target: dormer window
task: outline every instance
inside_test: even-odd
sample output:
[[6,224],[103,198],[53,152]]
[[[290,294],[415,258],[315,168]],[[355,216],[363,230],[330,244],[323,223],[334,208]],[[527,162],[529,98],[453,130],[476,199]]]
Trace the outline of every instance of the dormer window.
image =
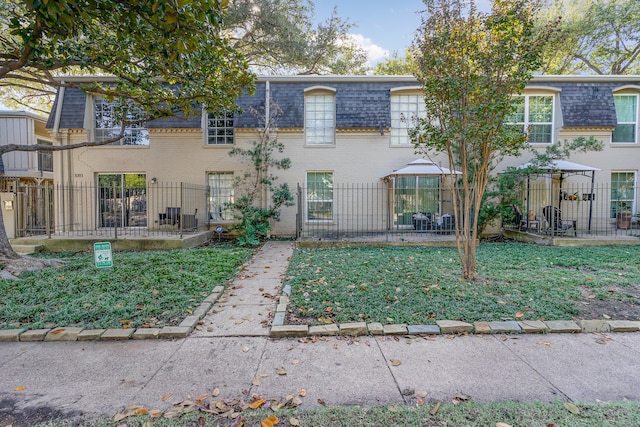
[[639,141],[637,140],[638,128],[638,102],[639,96],[636,94],[624,94],[622,95],[614,95],[614,101],[617,120],[617,124],[612,136],[612,143],[629,144],[635,144]]
[[335,92],[327,89],[316,89],[305,92],[305,103],[304,107],[305,121],[305,141],[306,145],[315,146],[331,146],[335,144],[336,114],[336,109]]
[[234,114],[231,110],[226,112],[212,113],[208,113],[207,118],[207,145],[234,145]]
[[417,125],[417,120],[426,117],[426,110],[424,100],[422,94],[392,94],[390,102],[390,116],[391,120],[390,139],[391,146],[412,146],[412,142],[409,135],[408,131]]
[[[119,135],[121,126],[119,122],[115,119],[114,103],[106,101],[105,99],[99,97],[94,99],[94,135],[96,143]],[[110,144],[112,145],[135,146],[145,146],[149,145],[149,133],[144,124],[145,123],[133,123],[126,126],[123,138]],[[127,113],[127,121],[136,121],[142,119],[142,113],[139,108],[132,107]]]
[[528,133],[530,144],[551,144],[553,140],[554,95],[519,95],[514,97],[514,101],[516,105],[516,111],[511,115],[505,119],[505,123],[514,126],[520,127],[524,133]]

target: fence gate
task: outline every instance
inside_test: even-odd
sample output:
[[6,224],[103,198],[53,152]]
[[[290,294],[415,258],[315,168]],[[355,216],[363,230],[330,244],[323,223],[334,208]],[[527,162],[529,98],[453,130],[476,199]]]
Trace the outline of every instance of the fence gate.
[[41,185],[23,185],[17,186],[15,194],[16,198],[16,237],[24,237],[49,234],[53,231],[54,223],[53,188],[48,182]]

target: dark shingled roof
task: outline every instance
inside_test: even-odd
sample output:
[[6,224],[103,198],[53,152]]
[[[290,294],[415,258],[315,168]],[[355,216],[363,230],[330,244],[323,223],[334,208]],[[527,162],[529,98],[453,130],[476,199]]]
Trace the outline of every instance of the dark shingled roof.
[[551,85],[561,88],[560,101],[562,111],[563,123],[564,127],[615,127],[617,122],[612,90],[620,85],[604,83],[559,83]]
[[[312,79],[302,82],[274,81],[270,82],[271,99],[277,103],[284,113],[275,120],[279,128],[304,128],[304,90],[316,86],[326,86],[336,90],[336,128],[374,128],[390,126],[390,89],[405,86],[414,86],[418,83],[403,81],[393,82],[387,81],[343,81],[331,82],[326,80],[316,83]],[[560,105],[563,119],[562,126],[569,127],[613,127],[617,124],[612,90],[625,85],[640,85],[640,79],[636,82],[614,83],[608,82],[573,82],[558,78],[558,81],[546,80],[543,85],[560,89]],[[266,84],[263,80],[257,83],[254,95],[243,94],[236,102],[244,110],[236,116],[236,126],[240,128],[255,128],[260,126],[260,119],[251,109],[264,113]],[[66,89],[60,119],[60,128],[83,128],[86,97],[80,89]],[[148,128],[201,128],[201,115],[197,114],[186,119],[176,118],[157,119],[148,123]],[[58,99],[57,97],[47,123],[47,128],[52,128]]]

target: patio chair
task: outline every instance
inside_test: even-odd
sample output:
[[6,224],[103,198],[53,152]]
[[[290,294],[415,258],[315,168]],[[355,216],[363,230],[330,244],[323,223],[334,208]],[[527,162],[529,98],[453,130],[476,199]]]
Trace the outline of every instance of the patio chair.
[[439,218],[434,227],[437,232],[444,234],[450,234],[455,232],[455,216],[450,214],[444,214]]
[[159,225],[179,225],[180,221],[180,207],[167,207],[165,213],[159,213]]
[[415,212],[417,213],[412,214],[412,221],[414,230],[419,231],[426,231],[432,229],[432,213]]
[[577,236],[577,220],[563,220],[562,217],[561,211],[558,207],[546,206],[543,209],[543,213],[546,220],[554,234],[558,234],[563,235],[567,233],[569,229],[573,229],[574,236]]

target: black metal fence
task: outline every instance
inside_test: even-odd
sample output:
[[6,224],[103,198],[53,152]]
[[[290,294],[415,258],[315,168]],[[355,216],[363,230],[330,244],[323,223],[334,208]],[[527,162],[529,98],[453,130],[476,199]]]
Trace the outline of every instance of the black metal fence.
[[[366,184],[333,184],[328,191],[319,192],[314,188],[299,186],[297,196],[296,237],[303,240],[394,241],[452,240],[455,236],[456,215],[453,206],[451,189],[445,185],[420,188],[419,184],[403,187],[394,186],[394,182],[384,183]],[[496,232],[505,229],[550,236],[596,239],[640,238],[640,216],[636,201],[640,191],[636,186],[623,189],[606,184],[573,184],[564,182],[562,189],[552,180],[541,180],[530,185],[513,204],[512,214],[496,221],[486,230]]]
[[208,227],[209,217],[209,192],[206,186],[184,183],[163,183],[151,181],[147,183],[132,185],[120,182],[111,182],[98,184],[78,183],[62,185],[18,186],[15,192],[17,204],[16,213],[17,226],[16,230],[17,238],[36,235],[79,237],[103,237],[114,238],[164,236],[180,236],[185,233],[191,233]]

